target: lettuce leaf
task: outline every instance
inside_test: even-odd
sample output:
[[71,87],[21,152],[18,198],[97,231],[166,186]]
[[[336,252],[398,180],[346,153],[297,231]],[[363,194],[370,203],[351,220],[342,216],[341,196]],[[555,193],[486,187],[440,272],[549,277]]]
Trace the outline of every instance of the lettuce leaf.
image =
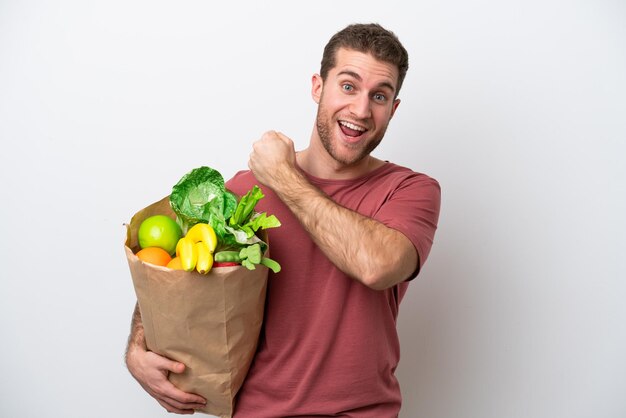
[[224,220],[224,194],[226,193],[223,176],[217,171],[209,167],[204,166],[192,170],[183,176],[176,185],[173,186],[170,198],[170,205],[177,216],[184,234],[192,226],[197,223],[202,222],[212,223],[217,221]]
[[172,189],[170,197],[170,205],[177,216],[177,220],[185,235],[194,224],[202,222],[210,224],[215,231],[220,249],[242,249],[252,245],[259,244],[263,253],[268,245],[256,236],[257,230],[277,227],[281,225],[278,219],[273,215],[269,216],[265,213],[257,213],[254,209],[256,205],[264,196],[260,188],[256,185],[239,200],[233,193],[226,189],[223,177],[218,171],[206,166],[202,166],[194,169],[184,175]]

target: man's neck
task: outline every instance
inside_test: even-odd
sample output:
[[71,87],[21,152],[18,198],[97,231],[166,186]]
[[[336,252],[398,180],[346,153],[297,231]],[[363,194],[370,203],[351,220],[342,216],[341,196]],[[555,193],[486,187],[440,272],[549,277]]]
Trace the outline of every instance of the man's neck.
[[358,178],[378,168],[385,162],[369,155],[356,163],[351,165],[346,165],[335,160],[324,150],[321,152],[316,152],[311,146],[297,153],[296,158],[298,166],[307,173],[315,177],[331,180],[342,180]]

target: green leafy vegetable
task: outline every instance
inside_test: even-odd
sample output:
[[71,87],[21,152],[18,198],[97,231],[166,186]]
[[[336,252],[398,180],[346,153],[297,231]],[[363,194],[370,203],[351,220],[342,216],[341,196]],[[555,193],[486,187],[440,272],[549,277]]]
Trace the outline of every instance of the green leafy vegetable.
[[238,201],[236,196],[226,188],[223,177],[218,171],[206,166],[201,166],[184,175],[172,189],[170,197],[170,203],[184,234],[194,225],[201,222],[210,224],[213,228],[218,239],[218,250],[239,251],[240,263],[249,269],[254,269],[256,265],[261,264],[266,266],[276,272],[280,271],[280,265],[275,261],[262,256],[268,246],[256,234],[259,230],[277,227],[281,225],[279,220],[273,215],[268,216],[265,212],[259,213],[254,210],[256,205],[264,196],[260,188],[256,185]]
[[[225,200],[230,198],[225,197],[226,191],[222,175],[217,171],[211,168],[203,166],[195,169],[184,175],[172,189],[170,200],[171,207],[176,214],[184,234],[193,225],[200,222],[207,222],[213,226],[225,223]],[[229,203],[232,206],[232,199]]]
[[262,264],[266,266],[274,271],[274,273],[278,273],[281,268],[279,264],[275,261],[269,258],[263,256],[260,245],[258,244],[254,244],[240,250],[239,254],[239,258],[242,265],[251,270],[254,270],[258,264]]
[[234,213],[230,219],[229,224],[232,226],[241,225],[247,221],[251,215],[254,208],[257,202],[264,197],[263,193],[259,187],[255,185],[252,190],[246,193],[240,200]]
[[269,216],[264,212],[259,214],[254,212],[254,209],[259,200],[265,197],[259,187],[255,185],[252,189],[242,197],[237,206],[234,213],[230,218],[229,223],[229,227],[245,232],[245,240],[243,234],[237,236],[239,243],[247,243],[250,238],[252,238],[259,229],[264,229],[278,227],[281,225],[277,218],[273,215]]

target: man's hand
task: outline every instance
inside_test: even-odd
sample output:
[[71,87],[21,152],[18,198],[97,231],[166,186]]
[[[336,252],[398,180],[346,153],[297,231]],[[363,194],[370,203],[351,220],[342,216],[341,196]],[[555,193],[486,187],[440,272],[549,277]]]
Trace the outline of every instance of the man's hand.
[[287,176],[295,171],[295,166],[296,156],[293,141],[280,132],[270,131],[264,134],[258,141],[253,144],[253,151],[250,156],[249,167],[253,172],[256,178],[262,183],[273,189],[285,181]]
[[185,368],[184,364],[166,358],[146,349],[140,313],[137,305],[133,318],[130,338],[126,354],[126,364],[131,374],[152,397],[169,412],[181,414],[192,414],[198,409],[206,406],[206,400],[198,395],[184,392],[175,387],[168,379],[169,373],[182,373]]

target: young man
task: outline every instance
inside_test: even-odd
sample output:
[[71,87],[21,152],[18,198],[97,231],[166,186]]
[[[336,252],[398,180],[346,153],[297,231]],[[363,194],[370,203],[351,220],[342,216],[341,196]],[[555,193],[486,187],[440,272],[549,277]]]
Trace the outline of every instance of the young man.
[[[238,397],[235,418],[304,417],[325,417],[386,418],[397,417],[401,406],[401,392],[394,373],[399,360],[399,345],[396,326],[399,304],[406,291],[410,280],[416,277],[431,248],[439,215],[440,191],[438,183],[430,177],[373,157],[371,153],[380,142],[400,102],[397,97],[408,67],[408,54],[394,34],[375,24],[351,25],[334,35],[325,48],[320,73],[312,77],[312,97],[318,104],[318,112],[308,148],[296,153],[292,141],[282,133],[270,131],[254,144],[249,163],[250,170],[238,173],[226,186],[235,193],[240,194],[260,183],[266,196],[259,204],[258,210],[274,212],[283,226],[270,232],[272,256],[282,264],[282,271],[277,275],[270,274],[263,331],[256,356]],[[128,350],[127,363],[130,371],[146,390],[170,412],[190,413],[204,401],[201,397],[179,391],[167,381],[167,372],[181,372],[184,366],[147,351],[143,339],[140,315],[136,312]]]

